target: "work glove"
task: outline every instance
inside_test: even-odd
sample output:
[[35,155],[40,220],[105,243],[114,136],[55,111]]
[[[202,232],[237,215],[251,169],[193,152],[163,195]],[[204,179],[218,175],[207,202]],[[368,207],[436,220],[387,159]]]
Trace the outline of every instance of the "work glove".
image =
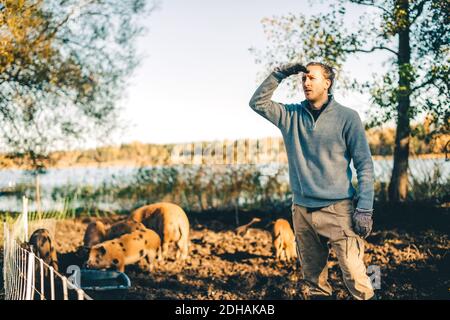
[[278,67],[274,68],[274,72],[277,78],[281,80],[295,74],[302,72],[306,73],[310,72],[306,69],[306,67],[299,63],[291,63]]
[[355,232],[363,238],[367,238],[370,234],[372,230],[373,222],[372,216],[373,212],[373,209],[366,209],[356,208],[356,209],[353,215],[353,227]]

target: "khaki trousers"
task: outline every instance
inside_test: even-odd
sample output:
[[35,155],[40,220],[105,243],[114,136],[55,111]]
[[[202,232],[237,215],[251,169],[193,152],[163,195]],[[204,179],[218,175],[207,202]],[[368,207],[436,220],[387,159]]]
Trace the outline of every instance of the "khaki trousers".
[[370,279],[366,273],[366,268],[363,261],[364,249],[364,240],[355,233],[352,228],[352,215],[354,211],[354,205],[351,199],[346,199],[337,202],[327,207],[308,213],[305,207],[294,204],[292,208],[293,223],[296,239],[298,254],[302,268],[303,277],[310,285],[310,295],[331,295],[332,289],[328,281],[328,271],[327,262],[329,254],[329,243],[335,252],[343,275],[344,283],[354,298],[360,300],[370,299],[374,294]]

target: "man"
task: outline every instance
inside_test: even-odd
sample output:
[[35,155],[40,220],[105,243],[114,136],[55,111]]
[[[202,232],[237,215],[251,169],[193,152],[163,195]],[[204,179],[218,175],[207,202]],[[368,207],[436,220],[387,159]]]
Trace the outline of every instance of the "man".
[[[251,108],[277,126],[282,133],[288,157],[290,183],[293,194],[292,216],[298,251],[304,279],[308,283],[311,298],[330,298],[333,290],[328,282],[328,273],[327,262],[330,245],[337,254],[338,262],[343,274],[344,282],[353,297],[360,300],[373,298],[374,294],[363,260],[364,250],[364,238],[370,234],[372,227],[374,188],[373,164],[363,125],[357,112],[341,105],[334,100],[331,90],[335,76],[332,68],[322,63],[312,62],[307,65],[291,64],[275,69],[257,89],[250,101]],[[299,104],[281,104],[271,100],[274,91],[283,79],[302,72],[302,85],[306,99]],[[356,170],[359,190],[358,197],[351,181],[352,174],[349,164],[352,159]],[[357,201],[355,210],[354,199]]]

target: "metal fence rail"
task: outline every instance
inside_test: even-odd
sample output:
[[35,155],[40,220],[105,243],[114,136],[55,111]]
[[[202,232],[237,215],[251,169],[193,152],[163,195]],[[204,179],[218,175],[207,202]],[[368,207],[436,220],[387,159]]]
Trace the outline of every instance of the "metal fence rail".
[[[27,244],[29,231],[29,225],[27,205],[27,198],[23,199],[23,212],[15,221],[11,222],[4,221],[4,238],[3,251],[4,255],[3,264],[3,273],[5,296],[5,300],[54,300],[58,299],[67,300],[75,299],[82,300],[93,300],[85,292],[65,276],[58,272],[51,266],[34,254],[32,248]],[[33,221],[35,227],[39,226],[39,221]]]

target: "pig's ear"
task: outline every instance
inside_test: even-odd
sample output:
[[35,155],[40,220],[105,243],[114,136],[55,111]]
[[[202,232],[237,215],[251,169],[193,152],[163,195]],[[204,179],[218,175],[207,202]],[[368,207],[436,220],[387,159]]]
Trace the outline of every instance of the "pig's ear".
[[103,255],[107,254],[106,253],[106,248],[105,250],[104,246],[100,246],[98,249],[100,254]]

